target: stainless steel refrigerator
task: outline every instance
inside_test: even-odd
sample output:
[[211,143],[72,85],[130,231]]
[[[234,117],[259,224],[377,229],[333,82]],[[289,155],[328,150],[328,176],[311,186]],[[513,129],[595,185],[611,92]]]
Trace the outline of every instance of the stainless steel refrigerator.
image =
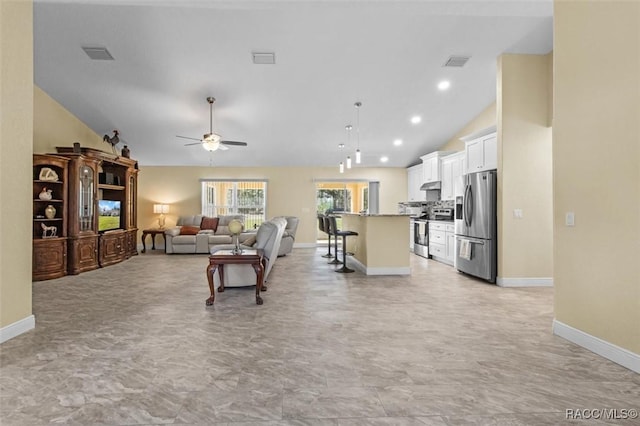
[[456,217],[456,268],[460,271],[486,280],[492,283],[496,283],[497,267],[497,219],[496,206],[497,178],[496,171],[487,171],[464,175],[464,195],[462,201],[462,213],[461,218]]

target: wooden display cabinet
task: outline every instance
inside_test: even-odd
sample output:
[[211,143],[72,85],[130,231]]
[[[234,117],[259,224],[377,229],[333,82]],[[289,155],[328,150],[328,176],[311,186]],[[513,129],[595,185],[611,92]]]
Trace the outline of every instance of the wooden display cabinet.
[[70,155],[69,180],[69,207],[70,211],[69,218],[69,274],[75,274],[99,268],[98,257],[97,207],[96,201],[97,189],[97,179],[99,160],[78,154]]
[[[90,148],[81,148],[78,153],[71,147],[57,147],[58,155],[70,158],[69,175],[70,179],[69,192],[69,208],[72,213],[69,216],[69,273],[74,274],[120,262],[137,254],[136,238],[137,232],[137,221],[136,214],[138,165],[135,160]],[[109,200],[121,203],[118,222],[112,223],[109,229],[100,229],[100,217],[99,200]]]
[[32,264],[32,279],[36,281],[57,278],[66,275],[67,271],[67,201],[68,167],[69,159],[60,156],[36,154],[33,157],[33,203],[32,236],[33,243]]

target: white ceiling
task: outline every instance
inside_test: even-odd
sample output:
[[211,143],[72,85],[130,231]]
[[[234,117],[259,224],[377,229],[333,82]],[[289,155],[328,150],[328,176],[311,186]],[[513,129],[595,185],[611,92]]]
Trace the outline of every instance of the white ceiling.
[[[355,102],[360,100],[360,147],[363,152],[363,166],[404,167],[418,162],[418,157],[440,146],[496,99],[496,58],[503,53],[546,54],[552,49],[552,0],[453,1],[354,1],[336,0],[314,1],[184,1],[34,0],[35,83],[100,135],[118,129],[140,165],[334,166],[355,148],[355,129],[351,136],[351,146],[340,152],[337,144],[346,142],[345,124],[356,124]],[[213,129],[225,139],[248,142],[249,147],[235,147],[209,154],[198,146],[186,146],[176,135],[200,137],[210,128],[207,96],[215,96]],[[80,46],[103,46],[115,57],[114,61],[90,61]],[[252,52],[276,52],[276,65],[253,65]],[[472,56],[464,68],[446,68],[442,66],[450,55]],[[443,93],[435,86],[443,79],[451,80],[451,88]],[[409,120],[414,114],[422,115],[422,123],[413,126]],[[396,137],[405,141],[400,148],[391,144]],[[384,166],[378,159],[385,154],[390,159]]]

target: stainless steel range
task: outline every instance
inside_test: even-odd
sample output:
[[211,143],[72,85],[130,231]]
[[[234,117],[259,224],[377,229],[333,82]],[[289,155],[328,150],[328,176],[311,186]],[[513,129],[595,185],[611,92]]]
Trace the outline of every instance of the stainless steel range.
[[428,258],[428,218],[426,214],[414,219],[414,253],[418,255],[423,257]]

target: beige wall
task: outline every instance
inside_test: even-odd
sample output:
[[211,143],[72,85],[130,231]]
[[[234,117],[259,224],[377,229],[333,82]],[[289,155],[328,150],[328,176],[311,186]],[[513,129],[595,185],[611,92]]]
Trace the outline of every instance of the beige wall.
[[[498,174],[498,276],[501,280],[527,278],[551,278],[553,273],[552,178],[552,133],[549,121],[550,68],[552,55],[518,55],[506,54],[498,58],[497,92]],[[523,218],[514,218],[514,209],[522,210]]]
[[32,311],[31,252],[32,254],[31,231],[32,204],[31,206],[33,99],[33,8],[31,1],[3,1],[0,4],[0,192],[1,207],[0,212],[0,329],[31,317]]
[[438,151],[463,151],[465,148],[465,143],[460,138],[494,126],[496,126],[496,103],[494,102],[486,108],[477,116],[454,135],[451,139],[438,149]]
[[81,146],[109,151],[111,146],[102,141],[102,137],[97,134],[36,85],[34,91],[34,100],[33,149],[35,153],[56,153],[56,146],[72,146],[74,142],[80,142]]
[[[558,321],[640,355],[640,170],[640,2],[558,2],[554,4],[554,111],[553,160],[554,186],[554,244],[555,316]],[[565,212],[575,212],[575,227],[565,227]]]
[[157,215],[153,213],[153,203],[167,203],[171,205],[170,212],[166,217],[166,227],[174,226],[178,215],[199,214],[201,208],[200,179],[210,178],[217,179],[267,179],[267,217],[285,215],[298,216],[300,220],[295,243],[315,243],[317,226],[315,188],[315,181],[342,179],[365,179],[373,181],[380,181],[380,213],[397,213],[397,203],[403,201],[406,196],[407,177],[405,168],[355,168],[341,175],[336,168],[280,167],[245,168],[142,166],[139,174],[138,207],[138,225],[140,229],[152,227],[157,227]]

